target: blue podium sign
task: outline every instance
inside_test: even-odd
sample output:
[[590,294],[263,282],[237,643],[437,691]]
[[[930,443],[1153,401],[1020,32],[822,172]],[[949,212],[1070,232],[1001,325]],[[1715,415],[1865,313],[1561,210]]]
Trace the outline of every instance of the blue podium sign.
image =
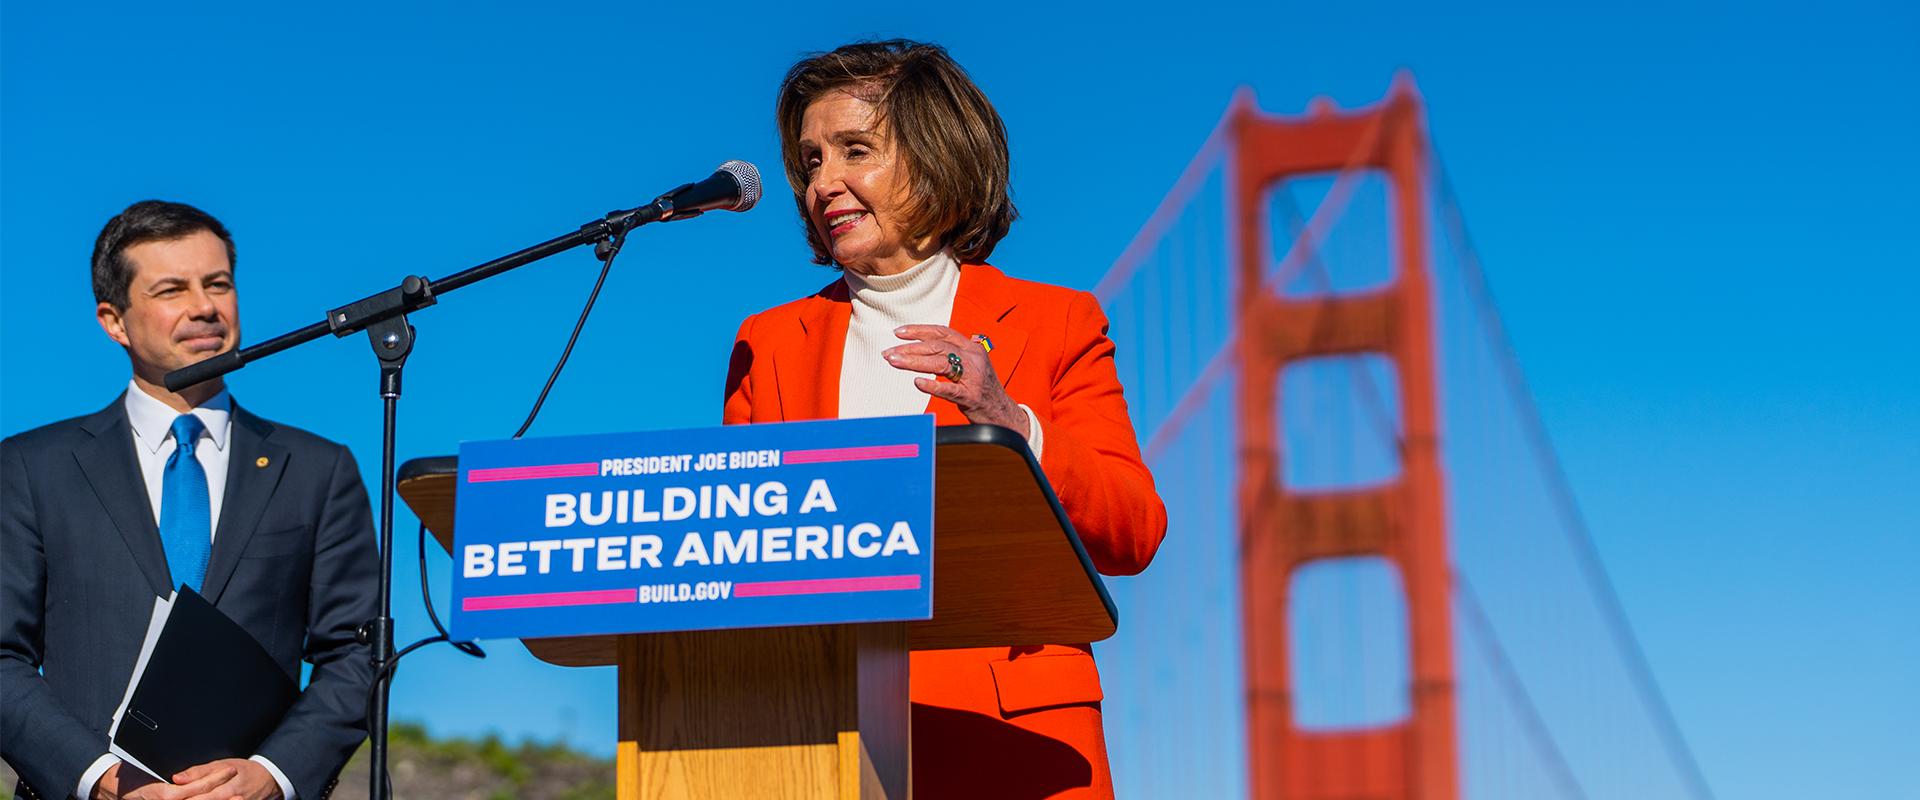
[[931,616],[934,426],[928,415],[466,443],[461,444],[456,494],[451,633],[454,639],[523,638],[926,619]]

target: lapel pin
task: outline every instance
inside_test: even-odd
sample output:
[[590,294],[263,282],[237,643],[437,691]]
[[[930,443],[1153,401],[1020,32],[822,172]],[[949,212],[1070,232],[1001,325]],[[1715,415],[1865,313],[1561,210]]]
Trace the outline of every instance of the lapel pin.
[[980,344],[985,351],[989,352],[993,349],[993,345],[989,337],[983,334],[974,334],[971,338],[976,342]]
[[264,468],[268,466],[270,462],[268,457],[262,456],[256,459],[255,463],[257,468]]

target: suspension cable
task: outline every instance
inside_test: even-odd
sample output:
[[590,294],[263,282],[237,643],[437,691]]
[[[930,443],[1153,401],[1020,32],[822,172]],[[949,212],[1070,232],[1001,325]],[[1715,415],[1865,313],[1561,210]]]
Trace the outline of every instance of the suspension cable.
[[1463,273],[1468,294],[1478,309],[1482,330],[1518,412],[1519,421],[1580,567],[1596,597],[1597,604],[1615,645],[1620,649],[1631,680],[1648,709],[1669,758],[1680,771],[1693,797],[1708,800],[1715,798],[1640,647],[1617,592],[1600,559],[1592,534],[1574,497],[1569,481],[1531,394],[1511,339],[1505,329],[1480,260],[1469,236],[1450,181],[1436,151],[1434,162],[1438,180],[1440,217]]
[[1578,781],[1505,650],[1464,574],[1452,569],[1453,596],[1461,613],[1460,618],[1475,632],[1474,641],[1482,643],[1481,654],[1489,660],[1497,683],[1518,709],[1522,724],[1539,755],[1547,762],[1555,780],[1567,795],[1585,800],[1588,795]]
[[[1254,291],[1264,294],[1289,283],[1316,258],[1317,243],[1327,237],[1329,229],[1344,215],[1360,172],[1358,167],[1363,156],[1372,149],[1381,128],[1375,123],[1358,140],[1330,189],[1276,268]],[[1235,357],[1246,320],[1235,320],[1232,331],[1167,415],[1144,440],[1143,460],[1151,463],[1200,408],[1212,384],[1231,372],[1237,361]]]

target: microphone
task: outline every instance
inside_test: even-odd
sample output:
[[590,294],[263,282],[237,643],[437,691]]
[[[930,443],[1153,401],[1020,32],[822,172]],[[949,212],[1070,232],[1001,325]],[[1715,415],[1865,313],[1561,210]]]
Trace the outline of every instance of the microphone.
[[658,209],[657,221],[668,221],[690,218],[710,210],[747,211],[756,204],[762,193],[758,169],[750,163],[739,160],[729,160],[719,166],[711,176],[698,182],[682,185],[656,198],[649,206]]
[[648,204],[635,208],[609,213],[603,220],[589,223],[581,229],[599,231],[596,237],[609,233],[623,235],[633,229],[650,223],[690,219],[710,210],[747,211],[756,204],[761,194],[759,171],[751,163],[739,160],[729,160],[721,165],[711,176],[698,182],[684,184],[661,195]]

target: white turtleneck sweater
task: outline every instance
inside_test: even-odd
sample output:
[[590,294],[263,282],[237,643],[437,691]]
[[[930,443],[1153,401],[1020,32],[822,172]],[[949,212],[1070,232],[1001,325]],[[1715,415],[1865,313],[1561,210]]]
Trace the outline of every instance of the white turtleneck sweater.
[[[925,414],[931,397],[914,386],[914,379],[924,374],[891,367],[881,354],[885,349],[907,342],[894,334],[896,327],[909,324],[950,324],[961,275],[960,265],[950,252],[944,250],[909,269],[894,275],[868,276],[845,270],[843,278],[850,290],[851,312],[841,367],[838,417],[849,418]],[[1037,461],[1042,453],[1042,431],[1034,412],[1024,404],[1020,406],[1028,417],[1028,443]]]

